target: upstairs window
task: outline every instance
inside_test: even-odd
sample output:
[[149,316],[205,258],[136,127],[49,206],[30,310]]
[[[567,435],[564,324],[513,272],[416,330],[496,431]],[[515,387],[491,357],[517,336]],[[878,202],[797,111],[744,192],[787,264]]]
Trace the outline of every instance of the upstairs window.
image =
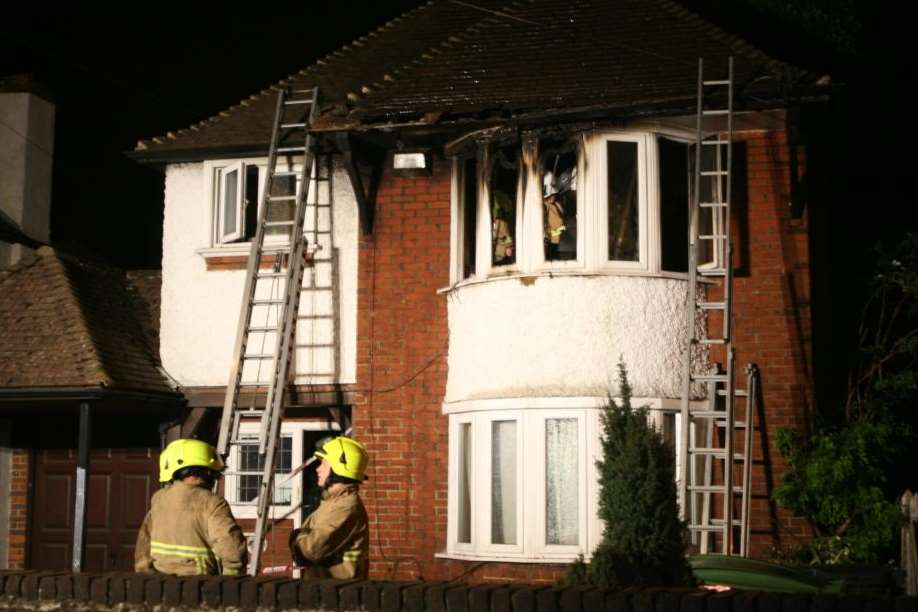
[[661,258],[661,270],[675,272],[688,272],[688,227],[690,200],[689,185],[690,180],[689,149],[688,144],[665,138],[658,138],[658,164],[660,176]]
[[543,139],[540,143],[539,161],[543,203],[543,240],[545,261],[569,261],[578,259],[578,213],[577,180],[578,150],[576,137],[564,140],[552,139]]
[[218,169],[216,178],[217,184],[217,213],[218,243],[227,243],[251,240],[256,230],[260,182],[260,170],[258,166],[237,162],[228,166]]
[[640,215],[638,199],[638,142],[607,141],[607,204],[608,260],[633,262],[640,260]]
[[476,266],[478,195],[477,179],[478,175],[478,167],[476,158],[462,160],[461,165],[462,178],[460,188],[460,200],[461,204],[460,225],[461,246],[460,257],[462,269],[462,278],[469,278],[475,274]]
[[496,148],[491,157],[491,169],[489,177],[489,193],[492,228],[491,232],[492,256],[492,266],[510,265],[516,262],[517,208],[517,202],[521,175],[520,166],[520,152],[518,144]]

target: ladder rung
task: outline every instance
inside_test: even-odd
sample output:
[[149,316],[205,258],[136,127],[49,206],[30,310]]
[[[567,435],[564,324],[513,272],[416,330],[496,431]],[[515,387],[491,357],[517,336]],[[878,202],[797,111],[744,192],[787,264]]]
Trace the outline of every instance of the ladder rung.
[[702,531],[721,532],[723,529],[722,525],[719,527],[711,525],[697,525],[693,524],[688,526],[689,530]]
[[302,128],[306,126],[308,124],[304,123],[286,123],[279,126],[283,129],[287,129]]
[[258,272],[256,276],[259,278],[279,278],[288,276],[287,272]]
[[267,199],[270,202],[284,202],[295,201],[298,197],[295,195],[288,196],[268,196]]
[[[689,486],[687,490],[698,493],[723,493],[726,487],[713,485],[696,485],[694,486]],[[743,486],[733,486],[733,493],[743,493]]]
[[724,268],[709,268],[707,269],[699,269],[698,274],[702,276],[709,277],[722,276],[726,276],[727,270]]
[[280,329],[276,326],[252,326],[247,329],[251,333],[255,333],[276,332]]
[[281,298],[273,298],[271,299],[256,299],[252,301],[253,305],[272,305],[282,304],[286,302],[286,300]]
[[333,348],[337,345],[333,343],[305,343],[301,344],[296,344],[295,348],[299,349],[312,348]]
[[275,227],[284,226],[289,227],[294,225],[296,223],[293,221],[266,221],[264,225],[266,227]]
[[698,342],[702,344],[709,345],[721,345],[726,343],[726,339],[720,338],[707,338],[705,339],[699,339]]
[[299,146],[297,147],[281,147],[276,149],[276,153],[304,152],[306,151],[306,146]]
[[720,234],[703,234],[698,236],[699,239],[704,240],[709,240],[726,239],[728,235]]
[[729,85],[731,82],[730,80],[726,80],[720,79],[722,80],[711,80],[703,81],[703,85],[707,86]]
[[726,306],[725,302],[699,302],[698,307],[703,310],[713,310],[724,309]]
[[730,205],[726,202],[702,202],[698,204],[702,208],[725,208]]
[[[747,397],[747,392],[744,390],[737,389],[733,391],[735,397]],[[726,390],[721,389],[716,392],[720,396],[726,396]]]
[[[298,315],[298,320],[302,320],[306,319],[311,320],[326,320],[333,319],[335,315]],[[302,291],[317,290],[330,290],[330,287],[320,288],[319,287],[315,288],[306,287],[302,289]]]
[[284,103],[286,105],[310,105],[312,104],[312,100],[285,100]]
[[274,353],[270,354],[247,354],[243,355],[243,359],[248,360],[265,360],[274,358]]
[[703,115],[710,116],[720,116],[729,114],[730,110],[717,109],[712,110],[702,110]]
[[729,144],[733,141],[728,140],[718,139],[714,139],[710,140],[702,140],[702,145],[724,145]]
[[299,176],[300,174],[299,172],[291,171],[275,171],[273,175],[275,177],[279,177],[279,176],[283,177],[290,176]]
[[700,382],[725,382],[728,380],[728,376],[725,374],[710,374],[708,375],[697,375],[691,377],[693,381]]
[[701,171],[701,176],[724,176],[728,174],[728,171],[722,170],[710,170],[708,171]]
[[[721,518],[710,518],[710,522],[713,526],[717,526],[718,528],[722,529],[725,523],[725,520]],[[740,528],[743,524],[743,520],[739,518],[734,518],[731,524],[735,527],[739,526]]]
[[[722,459],[726,457],[726,450],[722,448],[717,448],[704,447],[691,449],[690,454],[699,455],[706,455]],[[745,456],[741,453],[734,453],[734,461],[745,461]]]

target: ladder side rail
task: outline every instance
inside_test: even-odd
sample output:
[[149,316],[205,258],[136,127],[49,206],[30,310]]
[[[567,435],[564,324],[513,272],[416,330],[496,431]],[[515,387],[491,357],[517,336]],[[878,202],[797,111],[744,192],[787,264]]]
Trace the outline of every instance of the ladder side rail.
[[[701,553],[706,554],[711,546],[714,533],[705,529],[712,526],[712,519],[711,514],[712,508],[713,494],[710,490],[706,490],[702,495],[702,504],[700,525],[702,529],[700,533],[701,541]],[[703,480],[703,486],[710,487],[713,483],[713,469],[714,457],[709,454],[705,454],[703,458],[704,463]],[[705,422],[704,431],[705,448],[713,448],[714,426],[713,420],[710,422]]]
[[[271,428],[271,420],[281,416],[275,414],[273,408],[276,399],[283,400],[283,393],[279,392],[287,382],[288,366],[289,337],[295,334],[295,316],[299,299],[299,288],[302,281],[302,272],[305,265],[303,258],[303,229],[310,184],[306,179],[310,171],[309,169],[315,157],[313,135],[307,131],[304,141],[304,158],[299,177],[300,182],[296,190],[295,216],[288,238],[288,256],[286,276],[286,294],[278,314],[278,333],[273,358],[272,383],[268,390],[265,409],[262,415],[259,433],[259,452],[263,455],[266,451],[266,437]],[[314,87],[307,121],[310,125],[316,111],[318,90]],[[292,315],[293,323],[289,323]]]
[[731,346],[727,357],[726,408],[724,435],[724,444],[725,448],[724,465],[724,554],[733,554],[734,529],[734,494],[733,487],[735,458],[734,457],[735,407],[735,385],[733,380],[735,360],[735,352]]
[[285,95],[283,89],[278,95],[269,152],[267,183],[261,197],[256,233],[251,244],[240,313],[230,375],[227,386],[219,433],[217,451],[222,457],[228,453],[229,433],[233,412],[237,402],[239,388],[243,371],[243,363],[248,335],[247,329],[253,308],[253,299],[256,288],[256,275],[260,265],[264,234],[264,224],[267,217],[267,196],[270,192],[270,185],[277,153],[276,153],[279,130]]
[[749,551],[751,496],[752,449],[754,428],[755,406],[757,391],[757,367],[753,364],[748,364],[746,370],[746,394],[746,425],[744,441],[745,445],[744,452],[743,502],[742,538],[740,554],[745,557],[749,557]]
[[731,55],[728,61],[728,90],[727,113],[726,154],[726,192],[724,200],[725,205],[723,209],[724,219],[724,233],[727,250],[725,259],[726,275],[724,293],[725,301],[724,324],[724,337],[728,339],[731,337],[732,321],[732,305],[733,271],[731,227],[732,193],[733,132],[733,57]]

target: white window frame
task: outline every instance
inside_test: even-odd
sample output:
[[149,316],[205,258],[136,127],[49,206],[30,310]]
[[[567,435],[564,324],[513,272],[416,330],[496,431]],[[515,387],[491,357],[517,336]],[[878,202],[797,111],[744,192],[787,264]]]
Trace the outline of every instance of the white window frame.
[[[514,411],[497,411],[483,415],[476,419],[473,429],[478,428],[477,437],[473,435],[473,449],[476,439],[480,445],[487,443],[484,449],[480,446],[473,455],[481,464],[476,474],[487,482],[485,495],[478,495],[480,505],[477,511],[473,508],[473,515],[482,516],[481,533],[482,539],[479,549],[486,553],[515,556],[524,554],[526,531],[524,510],[525,504],[523,477],[524,468],[523,459],[529,454],[523,454],[526,443],[526,431],[522,412]],[[492,524],[493,458],[492,433],[493,423],[503,421],[516,422],[516,488],[516,544],[493,544]]]
[[590,241],[585,238],[589,228],[588,217],[590,208],[588,204],[591,195],[586,188],[587,183],[586,170],[589,151],[586,142],[587,136],[582,134],[578,137],[577,148],[577,259],[546,261],[543,235],[544,213],[543,199],[544,191],[540,169],[541,161],[541,151],[536,155],[535,167],[531,177],[527,176],[536,183],[528,185],[526,192],[533,191],[538,197],[538,222],[527,237],[532,247],[528,249],[532,256],[530,268],[540,272],[569,271],[583,270],[588,264],[587,248]]
[[[216,191],[217,195],[215,204],[216,208],[215,237],[216,242],[222,244],[236,242],[244,235],[244,209],[243,202],[245,198],[245,165],[241,160],[223,167],[215,171]],[[233,214],[236,230],[232,232],[225,232],[227,217],[226,213],[227,207],[226,178],[231,172],[236,172],[236,193],[235,202],[229,203],[233,208]]]
[[[457,415],[449,420],[449,441],[448,514],[448,540],[452,549],[461,554],[473,554],[478,545],[477,537],[478,517],[475,510],[478,497],[474,484],[479,481],[475,449],[477,438],[474,421],[471,414]],[[460,430],[462,425],[468,425],[471,438],[469,446],[471,457],[469,470],[470,524],[470,542],[458,542],[458,506],[459,468],[461,459]]]
[[[326,421],[284,421],[281,425],[281,437],[292,437],[291,469],[295,470],[309,459],[303,447],[303,431],[340,431],[338,424]],[[234,516],[238,519],[257,519],[257,509],[255,501],[242,503],[236,501],[240,477],[232,474],[238,471],[240,447],[233,446],[227,460],[227,475],[224,479],[224,496],[230,504]],[[279,517],[300,506],[303,499],[302,482],[298,474],[290,481],[291,495],[290,504],[271,504],[271,516]],[[239,429],[240,436],[252,435],[256,437],[256,444],[260,425],[259,421],[248,420],[240,422]],[[292,517],[295,527],[299,526],[300,519],[299,512],[295,512]],[[284,478],[278,479],[276,475],[274,485],[276,489]],[[313,465],[304,469],[313,469]]]

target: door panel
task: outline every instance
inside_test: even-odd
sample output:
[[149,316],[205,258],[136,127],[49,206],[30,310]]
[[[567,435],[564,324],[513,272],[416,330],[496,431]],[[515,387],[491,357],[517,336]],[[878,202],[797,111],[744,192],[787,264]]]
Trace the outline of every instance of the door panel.
[[[148,509],[150,498],[157,485],[159,448],[98,448],[90,452],[86,542],[85,571],[131,570],[133,566],[133,552],[137,531]],[[76,449],[48,449],[35,452],[35,484],[32,508],[31,568],[69,570],[71,566],[76,459]]]

